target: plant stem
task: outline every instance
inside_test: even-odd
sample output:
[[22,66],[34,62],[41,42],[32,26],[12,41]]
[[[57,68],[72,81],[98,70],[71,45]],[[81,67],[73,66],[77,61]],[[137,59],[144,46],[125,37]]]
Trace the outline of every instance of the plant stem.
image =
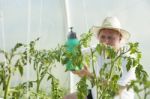
[[137,93],[138,98],[141,99],[141,96]]
[[37,67],[36,72],[37,70],[36,74],[37,72],[37,82],[36,80],[37,86],[36,90],[37,94],[36,97],[38,98],[39,89],[40,85],[39,77],[39,73],[38,64]]
[[111,78],[112,72],[114,65],[114,63],[111,59],[111,67],[109,75],[108,80]]
[[39,91],[40,83],[38,79],[37,82],[37,91],[36,89],[37,93],[39,93]]
[[93,53],[92,49],[90,49],[91,51],[92,61],[92,67],[94,75],[94,78],[96,78],[95,81],[96,79],[95,84],[96,82],[96,86],[97,90],[96,88],[97,92],[97,99],[98,99],[98,82],[96,76],[96,74],[94,66],[93,54],[94,52]]
[[4,94],[4,99],[7,99],[9,87],[10,80],[11,78],[11,73],[8,77],[8,78],[5,91]]
[[146,90],[146,88],[144,88],[144,99],[146,99],[147,95]]

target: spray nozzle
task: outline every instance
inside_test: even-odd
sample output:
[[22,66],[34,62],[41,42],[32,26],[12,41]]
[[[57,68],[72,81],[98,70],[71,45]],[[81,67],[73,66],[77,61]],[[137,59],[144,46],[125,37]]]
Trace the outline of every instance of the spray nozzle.
[[74,28],[72,27],[70,27],[70,31],[69,34],[68,39],[76,39],[77,37],[75,31],[74,33],[72,29]]

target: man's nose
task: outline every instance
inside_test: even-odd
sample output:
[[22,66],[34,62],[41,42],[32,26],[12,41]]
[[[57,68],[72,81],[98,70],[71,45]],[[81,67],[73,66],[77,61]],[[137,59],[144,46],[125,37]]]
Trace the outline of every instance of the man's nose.
[[107,38],[105,38],[104,42],[105,44],[109,44],[109,39]]

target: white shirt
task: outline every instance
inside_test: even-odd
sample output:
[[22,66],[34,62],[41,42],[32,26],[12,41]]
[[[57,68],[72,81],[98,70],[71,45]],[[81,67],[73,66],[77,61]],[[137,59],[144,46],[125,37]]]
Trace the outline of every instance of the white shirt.
[[[118,82],[119,85],[124,86],[130,83],[131,80],[135,80],[136,79],[135,72],[135,68],[131,68],[128,72],[126,69],[126,62],[123,58],[122,63],[122,75]],[[128,89],[124,89],[121,94],[120,96],[115,96],[115,98],[113,99],[134,99],[134,91],[132,89],[126,90]],[[102,56],[98,55],[97,56],[97,61],[94,68],[95,68],[96,76],[100,75],[99,74],[99,72],[101,68],[102,65],[103,67],[104,62],[106,62],[110,60],[108,59],[104,59]],[[93,99],[96,99],[97,95],[96,89],[95,85],[91,90]],[[90,49],[94,50],[96,48],[94,47],[90,47],[92,48],[87,48],[82,50],[82,52],[83,54],[88,53],[92,50]]]

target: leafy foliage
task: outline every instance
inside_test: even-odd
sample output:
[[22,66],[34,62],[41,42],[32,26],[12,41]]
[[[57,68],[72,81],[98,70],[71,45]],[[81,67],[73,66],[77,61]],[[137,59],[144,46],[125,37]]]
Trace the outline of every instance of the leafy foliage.
[[86,83],[87,78],[85,77],[81,78],[81,79],[77,84],[77,91],[78,89],[77,93],[78,99],[85,99],[88,94],[88,85]]
[[[0,88],[2,88],[4,99],[12,98],[17,99],[24,97],[26,95],[30,96],[25,98],[38,99],[36,98],[43,99],[49,99],[50,96],[53,99],[61,99],[64,94],[63,90],[59,84],[59,80],[51,74],[51,70],[56,62],[62,63],[64,66],[71,58],[73,66],[81,66],[85,63],[89,66],[91,62],[94,76],[89,78],[84,76],[77,84],[77,90],[78,88],[77,94],[79,99],[84,99],[88,93],[88,89],[87,80],[90,80],[92,85],[97,87],[97,99],[111,99],[117,94],[119,90],[119,86],[117,83],[120,78],[122,74],[121,69],[122,71],[122,61],[123,59],[127,61],[126,68],[129,72],[131,68],[135,68],[136,80],[134,80],[128,85],[128,89],[133,88],[139,98],[141,99],[140,93],[144,93],[144,99],[146,99],[149,94],[150,96],[150,83],[147,72],[144,69],[141,63],[142,54],[138,48],[139,43],[129,43],[127,48],[123,48],[118,51],[111,47],[103,44],[97,44],[95,51],[91,49],[91,53],[83,56],[81,50],[82,47],[89,47],[90,42],[92,35],[91,31],[83,34],[80,39],[80,44],[74,50],[77,54],[67,52],[65,45],[58,45],[55,49],[47,50],[38,50],[36,47],[36,43],[39,39],[32,41],[28,44],[17,43],[14,48],[7,52],[4,50],[0,50],[0,55],[4,56],[4,60],[0,60]],[[34,80],[28,81],[21,83],[14,87],[10,86],[11,78],[17,71],[20,73],[20,77],[24,75],[24,66],[29,66],[33,68],[36,75],[36,79]],[[109,59],[111,61],[107,61],[100,67],[102,67],[99,72],[99,75],[96,75],[95,68],[94,66],[96,62],[96,57],[97,53],[102,56],[105,60]],[[41,86],[40,86],[44,78],[51,82],[51,94],[49,95],[44,91],[42,90]]]

